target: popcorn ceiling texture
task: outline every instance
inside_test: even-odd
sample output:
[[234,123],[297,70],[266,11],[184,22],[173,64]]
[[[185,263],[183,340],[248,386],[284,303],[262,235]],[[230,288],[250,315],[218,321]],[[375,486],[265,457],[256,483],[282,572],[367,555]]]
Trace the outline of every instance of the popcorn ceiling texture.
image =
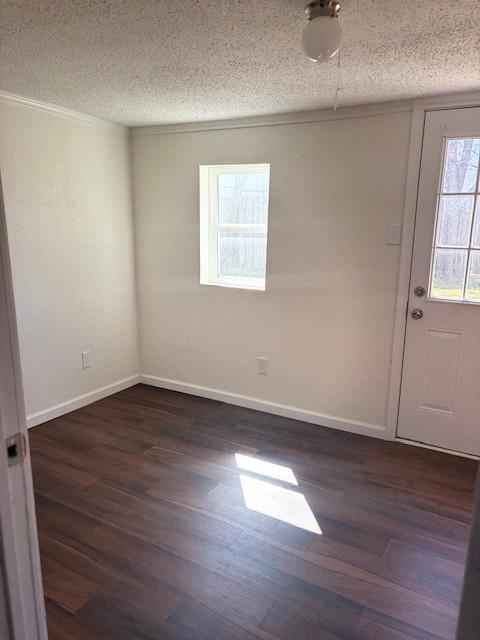
[[[299,37],[305,21],[303,0],[55,0],[0,0],[0,89],[129,125],[173,123],[251,116],[333,106],[337,73],[337,61],[322,65],[311,63],[302,54]],[[344,34],[341,61],[339,104],[344,106],[480,88],[480,0],[343,0],[341,18]]]

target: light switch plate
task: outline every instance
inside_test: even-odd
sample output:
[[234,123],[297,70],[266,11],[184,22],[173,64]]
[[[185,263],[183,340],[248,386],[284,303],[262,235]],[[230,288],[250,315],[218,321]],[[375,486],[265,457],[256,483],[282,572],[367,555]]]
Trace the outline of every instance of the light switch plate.
[[92,366],[92,362],[91,351],[90,350],[82,352],[82,368],[84,369],[89,368]]
[[264,357],[258,357],[257,360],[257,373],[260,375],[268,375],[268,358]]
[[387,224],[386,241],[386,245],[393,245],[397,246],[401,244],[402,228],[402,224]]

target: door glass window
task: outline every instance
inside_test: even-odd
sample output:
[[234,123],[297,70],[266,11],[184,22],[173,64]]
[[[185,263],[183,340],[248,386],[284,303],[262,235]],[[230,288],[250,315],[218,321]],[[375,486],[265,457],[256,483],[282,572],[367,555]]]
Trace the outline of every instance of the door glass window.
[[460,302],[480,302],[480,203],[479,184],[480,138],[456,138],[446,140],[443,168],[437,202],[437,212],[433,246],[431,272],[429,292],[430,298]]

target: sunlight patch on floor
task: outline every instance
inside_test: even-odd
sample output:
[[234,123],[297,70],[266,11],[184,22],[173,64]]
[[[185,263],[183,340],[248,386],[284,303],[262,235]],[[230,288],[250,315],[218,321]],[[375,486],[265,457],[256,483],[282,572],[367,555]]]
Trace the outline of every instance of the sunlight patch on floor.
[[323,534],[312,511],[304,495],[296,491],[279,486],[269,482],[241,474],[240,479],[245,505],[249,509],[319,535]]
[[237,467],[242,470],[269,477],[269,478],[293,484],[298,486],[298,482],[293,472],[290,468],[263,460],[237,453],[235,455]]

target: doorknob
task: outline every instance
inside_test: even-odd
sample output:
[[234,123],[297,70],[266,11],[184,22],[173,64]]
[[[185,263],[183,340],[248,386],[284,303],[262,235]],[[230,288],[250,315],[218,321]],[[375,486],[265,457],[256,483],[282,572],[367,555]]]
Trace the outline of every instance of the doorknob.
[[417,308],[414,308],[411,313],[411,317],[416,320],[418,320],[422,318],[424,314],[422,310]]

